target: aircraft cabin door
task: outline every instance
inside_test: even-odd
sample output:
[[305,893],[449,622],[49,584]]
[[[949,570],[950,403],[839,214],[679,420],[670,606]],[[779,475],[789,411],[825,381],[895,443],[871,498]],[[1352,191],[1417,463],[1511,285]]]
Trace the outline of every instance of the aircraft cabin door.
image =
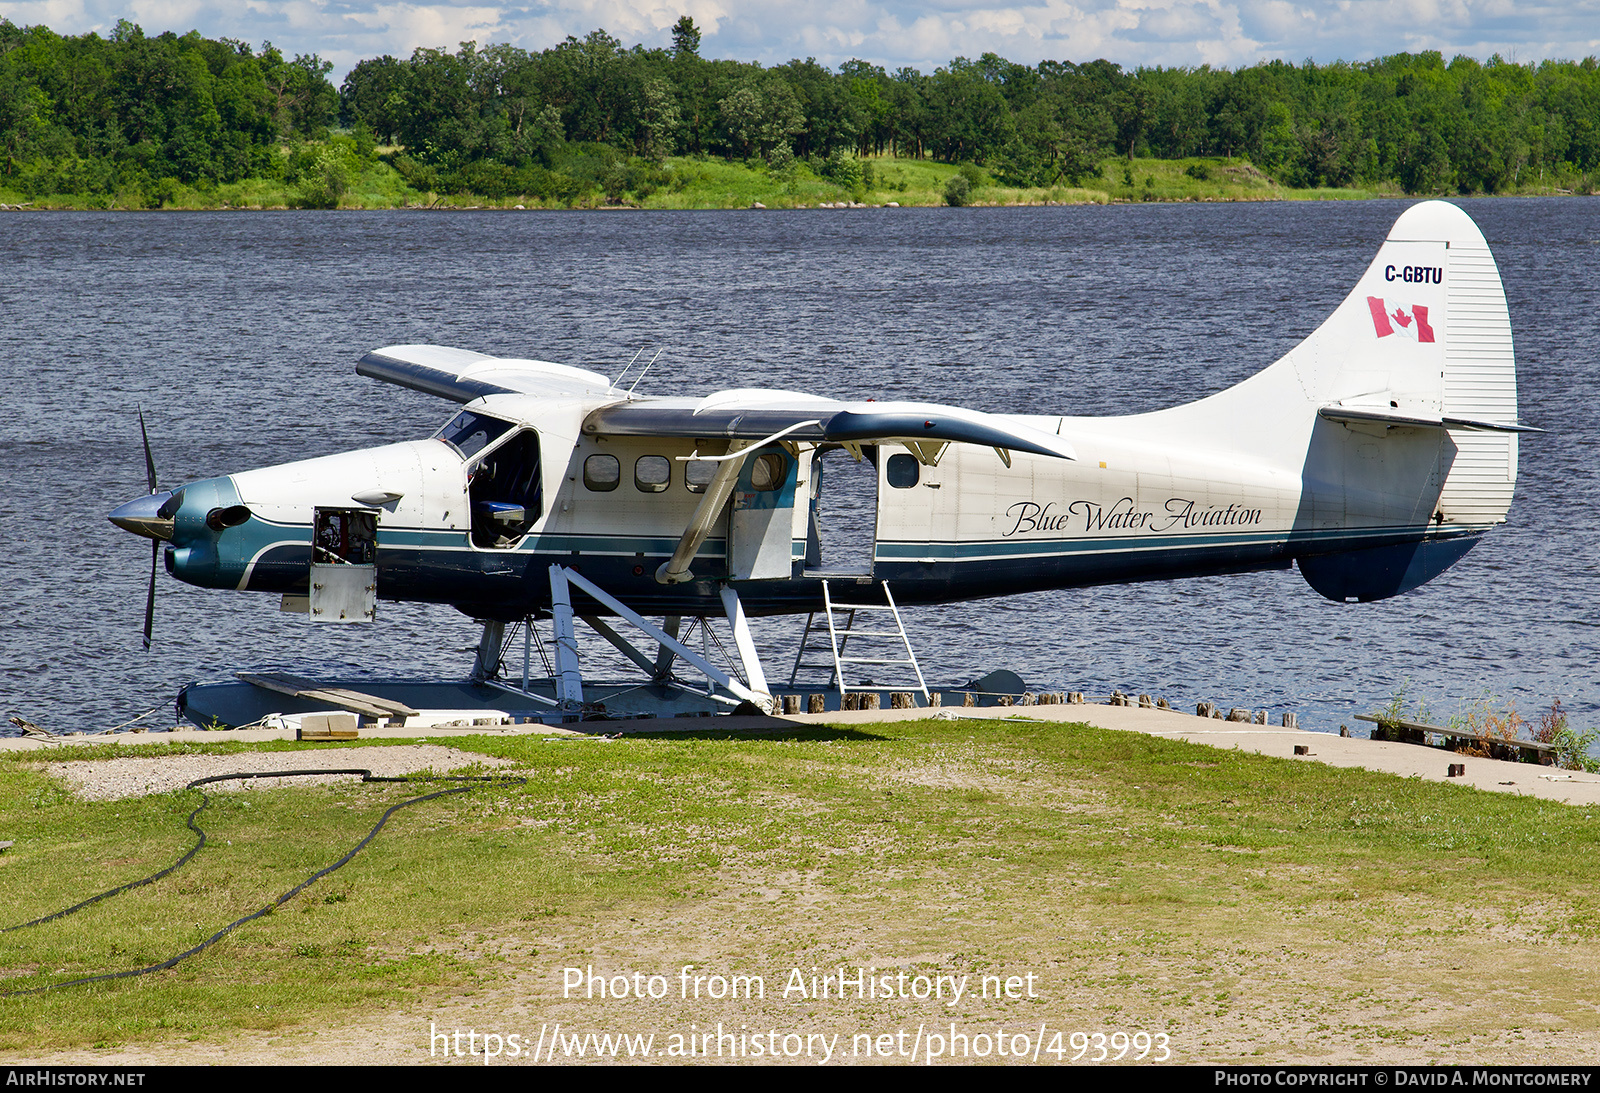
[[804,570],[805,575],[819,577],[869,577],[873,574],[878,522],[878,446],[863,445],[854,451],[840,446],[821,447],[813,454],[810,479],[808,525]]
[[468,492],[471,516],[471,541],[478,549],[503,550],[515,548],[543,515],[543,487],[539,437],[534,430],[524,429],[493,449],[468,470]]
[[730,581],[786,579],[793,575],[792,534],[798,463],[782,449],[774,447],[764,449],[744,460],[733,496],[729,522],[728,547],[728,571]]

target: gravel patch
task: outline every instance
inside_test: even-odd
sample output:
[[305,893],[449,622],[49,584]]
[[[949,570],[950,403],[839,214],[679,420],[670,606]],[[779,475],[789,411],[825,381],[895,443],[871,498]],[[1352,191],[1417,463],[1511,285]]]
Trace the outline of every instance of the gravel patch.
[[[510,765],[508,760],[435,745],[411,745],[329,750],[203,756],[125,757],[106,760],[51,763],[47,773],[67,783],[81,800],[104,801],[168,792],[180,789],[196,779],[229,773],[316,769],[366,769],[378,776],[396,776],[424,772],[442,773],[476,764],[496,768]],[[204,788],[209,791],[268,790],[286,784],[302,785],[360,780],[356,775],[310,775],[296,778],[252,779],[213,783]]]

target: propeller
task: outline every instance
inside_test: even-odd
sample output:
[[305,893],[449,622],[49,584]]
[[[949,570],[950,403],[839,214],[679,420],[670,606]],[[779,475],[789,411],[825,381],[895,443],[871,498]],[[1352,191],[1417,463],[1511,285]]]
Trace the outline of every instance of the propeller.
[[146,602],[142,645],[147,652],[151,647],[157,574],[161,544],[172,540],[175,530],[175,517],[182,504],[182,492],[161,491],[141,407],[138,413],[145,463],[148,493],[115,509],[107,517],[113,524],[126,531],[152,540],[150,577]]
[[[151,564],[144,618],[142,641],[144,651],[148,652],[151,648],[156,590],[158,560],[161,540],[152,537]],[[151,496],[159,492],[156,470],[141,407],[138,412],[146,466],[148,491]]]

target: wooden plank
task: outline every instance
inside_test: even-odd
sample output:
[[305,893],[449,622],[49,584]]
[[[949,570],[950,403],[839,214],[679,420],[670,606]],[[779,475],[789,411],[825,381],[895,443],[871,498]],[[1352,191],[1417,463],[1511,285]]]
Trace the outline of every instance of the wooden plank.
[[287,673],[257,673],[239,672],[235,674],[241,680],[264,689],[309,701],[321,702],[373,718],[405,717],[414,716],[419,712],[398,702],[342,688],[321,688],[315,681],[303,679]]
[[275,674],[261,674],[236,671],[236,677],[246,682],[267,690],[298,697],[304,688],[296,683],[289,683],[283,678]]
[[1356,720],[1365,721],[1377,724],[1392,724],[1411,731],[1432,733],[1451,738],[1467,740],[1481,740],[1489,744],[1516,747],[1543,753],[1550,753],[1556,750],[1553,745],[1528,740],[1514,739],[1509,740],[1495,736],[1487,736],[1472,732],[1396,719],[1386,719],[1373,715],[1359,715],[1353,715]]
[[323,693],[344,697],[349,700],[365,702],[386,711],[392,716],[408,717],[417,715],[418,711],[398,702],[381,697],[343,688],[320,688]]

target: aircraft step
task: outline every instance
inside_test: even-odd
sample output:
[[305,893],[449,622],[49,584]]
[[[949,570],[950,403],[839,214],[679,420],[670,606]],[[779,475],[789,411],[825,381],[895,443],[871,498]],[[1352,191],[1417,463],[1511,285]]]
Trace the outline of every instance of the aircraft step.
[[[798,686],[800,672],[826,670],[830,673],[829,686],[841,693],[888,689],[919,690],[928,702],[929,693],[887,582],[882,583],[886,604],[839,604],[834,602],[828,580],[823,580],[824,612],[811,612],[806,623],[789,681],[789,687]],[[880,679],[853,681],[845,676],[846,664],[902,668],[899,680]],[[887,615],[894,628],[857,629],[858,616],[873,612]],[[858,655],[845,655],[853,640]],[[824,660],[806,658],[819,653],[825,656]]]

